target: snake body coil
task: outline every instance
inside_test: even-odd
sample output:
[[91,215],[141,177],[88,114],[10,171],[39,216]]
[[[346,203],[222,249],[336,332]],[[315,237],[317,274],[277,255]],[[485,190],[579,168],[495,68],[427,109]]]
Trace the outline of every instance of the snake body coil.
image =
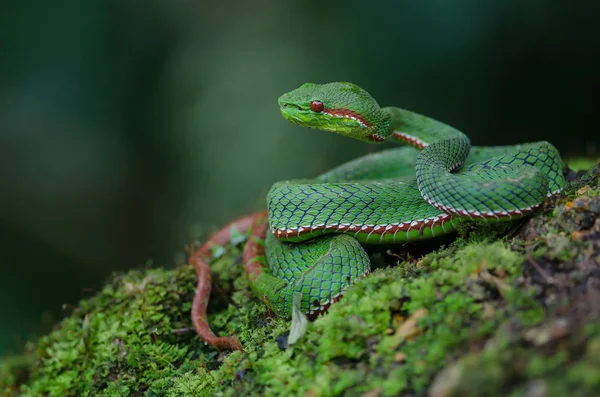
[[287,120],[298,125],[337,133],[369,143],[392,141],[411,146],[392,149],[365,156],[342,165],[312,180],[277,182],[271,189],[267,198],[269,232],[263,248],[256,240],[259,234],[254,234],[247,246],[246,267],[254,293],[279,315],[289,317],[295,304],[305,314],[316,315],[341,295],[344,289],[369,272],[369,259],[361,244],[387,244],[425,239],[452,232],[458,224],[466,221],[497,222],[521,218],[535,210],[546,197],[560,191],[565,183],[563,172],[564,165],[556,148],[546,141],[512,146],[490,147],[471,147],[469,140],[462,132],[430,118],[402,109],[391,107],[381,108],[367,92],[352,83],[306,84],[278,98],[281,112]]

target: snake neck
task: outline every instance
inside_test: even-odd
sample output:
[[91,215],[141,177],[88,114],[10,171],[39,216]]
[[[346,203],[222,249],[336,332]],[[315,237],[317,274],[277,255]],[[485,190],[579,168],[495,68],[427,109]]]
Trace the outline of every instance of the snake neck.
[[460,138],[468,141],[468,138],[460,131],[446,124],[420,114],[396,107],[383,107],[382,111],[390,121],[393,130],[387,135],[389,140],[398,143],[410,145],[419,149],[423,149],[433,143],[443,139]]

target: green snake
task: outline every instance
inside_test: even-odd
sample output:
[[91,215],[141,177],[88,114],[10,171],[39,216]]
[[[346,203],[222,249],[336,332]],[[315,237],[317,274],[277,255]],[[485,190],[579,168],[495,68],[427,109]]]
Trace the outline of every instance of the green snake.
[[[220,348],[242,348],[236,337],[218,338],[211,332],[206,319],[206,307],[210,290],[208,247],[226,242],[232,229],[253,230],[243,255],[252,291],[277,315],[289,318],[295,310],[312,317],[322,312],[343,293],[346,288],[369,272],[370,264],[363,244],[389,244],[426,239],[452,232],[463,221],[500,222],[521,218],[538,208],[546,197],[560,192],[566,182],[563,175],[564,164],[556,147],[545,141],[511,146],[487,147],[471,147],[468,137],[455,128],[419,114],[395,107],[381,107],[369,93],[352,83],[337,82],[325,84],[307,83],[279,98],[280,111],[286,120],[298,125],[336,133],[368,143],[396,142],[407,146],[386,150],[365,156],[341,165],[311,180],[297,180],[274,183],[267,196],[268,227],[266,218],[261,212],[234,222],[211,238],[190,261],[197,267],[199,280],[192,315],[197,332],[208,343]],[[267,227],[269,231],[263,245],[261,240]]]

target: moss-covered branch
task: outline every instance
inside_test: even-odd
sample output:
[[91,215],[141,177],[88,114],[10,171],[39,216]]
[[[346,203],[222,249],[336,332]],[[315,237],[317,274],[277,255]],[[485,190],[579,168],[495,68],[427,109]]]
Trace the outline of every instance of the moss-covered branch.
[[427,394],[434,396],[476,396],[506,394],[524,395],[536,391],[551,395],[600,395],[600,203],[597,167],[582,181],[572,184],[555,208],[528,220],[507,226],[499,239],[497,227],[480,227],[463,230],[460,237],[445,247],[438,248],[417,260],[397,257],[397,253],[378,252],[372,256],[377,268],[371,275],[348,289],[341,301],[310,325],[307,335],[295,346],[283,349],[289,322],[270,317],[263,304],[252,296],[240,267],[240,247],[231,247],[213,264],[216,287],[210,309],[212,327],[221,334],[236,332],[246,351],[222,354],[204,345],[194,334],[181,331],[190,327],[189,315],[195,284],[194,270],[186,266],[171,270],[148,268],[114,276],[99,294],[81,302],[76,309],[24,356],[0,363],[0,382],[5,394],[66,396],[129,395],[163,396],[242,395],[370,395]]

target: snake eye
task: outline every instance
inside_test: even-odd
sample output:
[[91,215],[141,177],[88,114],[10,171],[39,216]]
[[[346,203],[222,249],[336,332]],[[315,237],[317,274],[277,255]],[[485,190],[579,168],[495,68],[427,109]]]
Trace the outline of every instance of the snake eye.
[[310,107],[313,112],[319,113],[323,111],[324,107],[323,103],[321,101],[315,100],[311,102]]

